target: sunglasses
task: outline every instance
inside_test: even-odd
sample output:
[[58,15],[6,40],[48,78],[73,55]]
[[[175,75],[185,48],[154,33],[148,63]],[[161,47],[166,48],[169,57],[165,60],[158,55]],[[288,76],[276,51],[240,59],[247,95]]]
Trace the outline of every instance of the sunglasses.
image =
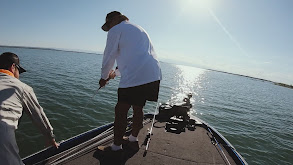
[[19,72],[19,74],[23,73],[22,70],[21,70],[19,65],[15,63],[15,65]]

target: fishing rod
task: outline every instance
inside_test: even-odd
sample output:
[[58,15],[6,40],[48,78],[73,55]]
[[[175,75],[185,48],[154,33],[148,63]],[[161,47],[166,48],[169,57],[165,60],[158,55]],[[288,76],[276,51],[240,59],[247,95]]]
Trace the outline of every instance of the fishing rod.
[[159,101],[157,101],[156,109],[155,109],[152,121],[152,124],[150,129],[148,129],[148,134],[146,135],[146,139],[145,140],[146,144],[144,145],[146,145],[145,150],[143,156],[144,158],[146,156],[148,149],[151,138],[153,128],[156,114],[156,110],[158,109]]
[[216,143],[215,146],[216,144],[219,148],[221,152],[225,158],[229,165],[231,165],[228,159],[222,149],[220,145],[215,137],[209,127],[207,128],[208,130],[211,134]]
[[[115,69],[116,70],[112,70],[111,74],[110,72],[109,75],[114,73],[114,76],[109,76],[106,80],[106,84],[109,80],[110,82],[110,79],[114,79],[116,75],[119,75],[116,73],[118,69],[118,65]],[[94,98],[97,94],[98,92],[102,87],[101,85],[96,91],[95,93],[94,91],[94,94],[90,100],[89,99],[85,107],[86,109],[90,101],[94,100]]]

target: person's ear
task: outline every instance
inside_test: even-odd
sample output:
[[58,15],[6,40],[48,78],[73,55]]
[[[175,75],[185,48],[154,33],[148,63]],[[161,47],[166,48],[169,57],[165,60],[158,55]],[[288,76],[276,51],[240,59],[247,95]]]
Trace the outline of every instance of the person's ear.
[[9,71],[13,73],[16,71],[16,66],[14,62],[9,68]]

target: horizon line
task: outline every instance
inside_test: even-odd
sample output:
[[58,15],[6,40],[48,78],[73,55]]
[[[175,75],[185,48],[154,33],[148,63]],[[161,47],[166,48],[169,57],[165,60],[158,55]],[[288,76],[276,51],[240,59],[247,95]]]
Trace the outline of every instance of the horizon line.
[[[58,48],[39,47],[27,46],[18,46],[4,45],[0,45],[0,47],[4,47],[19,48],[34,49],[51,50],[67,52],[81,53],[92,54],[98,55],[102,55],[104,53],[92,52],[89,51],[87,53],[86,50],[74,50]],[[289,84],[288,84],[277,82],[274,81],[261,78],[254,77],[246,75],[235,73],[224,71],[218,70],[207,68],[205,68],[197,67],[191,64],[188,65],[184,64],[187,66],[195,67],[197,68],[204,69],[212,71],[220,72],[222,73],[231,74],[233,75],[245,77],[254,79],[264,81],[273,83],[277,85],[280,84],[291,85]],[[173,63],[169,61],[170,62],[164,61],[160,61],[162,62],[177,65],[182,65],[179,63]]]
[[34,49],[50,50],[60,51],[67,52],[83,53],[92,54],[101,55],[104,53],[97,52],[91,51],[93,52],[86,50],[78,50],[70,49],[58,48],[42,47],[26,46],[20,46],[4,45],[0,45],[0,47],[4,47],[19,48]]

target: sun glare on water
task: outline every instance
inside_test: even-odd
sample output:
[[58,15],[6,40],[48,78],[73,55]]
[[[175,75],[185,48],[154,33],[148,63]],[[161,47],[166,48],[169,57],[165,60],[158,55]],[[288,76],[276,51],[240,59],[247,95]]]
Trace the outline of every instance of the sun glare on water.
[[[172,102],[182,102],[182,99],[186,97],[188,93],[191,93],[193,96],[197,95],[197,90],[198,88],[202,88],[201,85],[201,81],[200,81],[206,70],[189,66],[177,65],[178,71],[177,76],[178,76],[177,80],[178,85],[173,93],[171,98]],[[194,97],[191,99],[191,103],[195,102],[194,101]]]

